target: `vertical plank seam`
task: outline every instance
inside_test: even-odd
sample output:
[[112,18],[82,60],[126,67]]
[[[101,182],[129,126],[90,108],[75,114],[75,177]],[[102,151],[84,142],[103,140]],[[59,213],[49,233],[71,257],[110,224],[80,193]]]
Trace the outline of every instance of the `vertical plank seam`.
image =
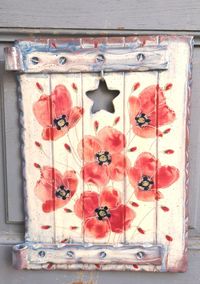
[[[85,218],[84,211],[84,199],[83,197],[82,208],[83,215],[82,226],[82,236],[83,244],[85,244],[85,239],[84,222]],[[83,90],[83,74],[82,72],[80,73],[81,79],[81,100],[82,108],[84,108]],[[82,137],[81,141],[83,141],[82,138],[83,140],[84,134],[84,123],[85,117],[83,114],[83,118],[81,124],[82,122]],[[85,190],[84,178],[83,177],[79,177],[83,179],[82,184],[82,194],[84,194]],[[81,164],[82,162],[82,169],[84,166],[84,158],[85,160],[84,153],[84,147],[83,149],[83,158]],[[83,48],[83,40],[84,39],[80,38],[80,48]],[[84,176],[84,171],[83,174]]]
[[[126,141],[126,137],[125,120],[125,97],[126,99],[125,92],[125,72],[123,72],[123,131],[125,139]],[[123,186],[124,188],[123,193],[124,197],[123,195],[123,202],[125,206],[126,201],[126,183],[127,185],[126,179],[126,175],[124,175]],[[126,244],[126,233],[125,228],[126,212],[125,207],[124,208],[124,239],[123,244]],[[126,165],[126,160],[125,156],[126,150],[125,152],[126,147],[125,146],[123,150],[124,156],[124,168]],[[127,38],[123,37],[123,47],[125,47],[126,39]]]
[[[158,157],[158,147],[159,147],[158,143],[159,139],[158,132],[158,112],[159,94],[159,76],[160,74],[158,70],[157,73],[157,79],[156,96],[156,201],[155,199],[156,205],[156,228],[155,241],[157,245],[158,238],[157,233],[158,235]],[[161,43],[160,42],[160,38],[161,37],[157,36],[157,44]]]

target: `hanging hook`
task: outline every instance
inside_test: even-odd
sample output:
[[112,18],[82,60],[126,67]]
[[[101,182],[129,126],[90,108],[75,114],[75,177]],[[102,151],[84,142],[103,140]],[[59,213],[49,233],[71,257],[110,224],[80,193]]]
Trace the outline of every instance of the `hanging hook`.
[[103,68],[100,73],[100,79],[101,81],[105,81],[104,77],[104,73]]

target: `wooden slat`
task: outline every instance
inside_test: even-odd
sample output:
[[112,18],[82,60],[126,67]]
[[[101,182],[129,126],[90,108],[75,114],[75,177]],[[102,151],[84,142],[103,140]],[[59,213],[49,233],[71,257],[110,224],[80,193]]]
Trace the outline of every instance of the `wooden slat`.
[[166,268],[168,270],[185,270],[187,265],[186,257],[188,213],[188,195],[187,191],[188,185],[188,155],[187,151],[188,143],[188,127],[187,123],[190,86],[191,67],[190,64],[190,40],[172,41],[169,39],[163,39],[162,44],[169,44],[169,48],[170,64],[168,72],[161,72],[159,78],[160,86],[164,89],[171,84],[171,88],[164,92],[167,105],[175,112],[176,118],[173,123],[160,127],[164,130],[169,129],[171,130],[159,140],[158,151],[158,157],[162,166],[166,165],[175,168],[179,175],[178,179],[169,186],[160,190],[164,196],[164,198],[158,201],[158,216],[157,231],[158,241],[167,247],[168,253]]
[[[128,143],[127,148],[127,155],[131,162],[131,168],[129,177],[127,177],[126,196],[126,201],[136,213],[136,217],[132,225],[131,229],[126,232],[126,242],[131,243],[136,243],[147,242],[156,243],[157,228],[156,227],[156,202],[155,197],[152,196],[151,202],[146,198],[142,199],[135,194],[137,192],[145,194],[145,192],[140,189],[134,187],[131,181],[132,169],[135,169],[135,164],[141,156],[152,155],[156,160],[157,156],[157,145],[156,128],[153,129],[154,136],[144,138],[133,131],[133,127],[130,121],[131,108],[129,102],[132,96],[138,98],[143,91],[149,87],[154,85],[155,89],[158,82],[158,72],[154,72],[148,72],[142,73],[136,72],[125,75],[125,102],[126,100],[125,109],[125,123]],[[158,41],[158,37],[152,37],[147,44],[156,44]],[[143,167],[141,164],[141,175],[148,175],[143,171]],[[154,168],[151,173],[156,172],[156,164],[154,164]],[[157,112],[157,106],[155,102],[154,111]],[[145,109],[140,108],[140,112],[145,113]],[[131,40],[125,44],[129,45]],[[146,114],[148,117],[152,113]],[[146,192],[147,196],[149,193],[147,190]],[[148,101],[148,96],[146,98]],[[150,104],[150,102],[146,104]],[[138,125],[137,129],[139,129]]]
[[[34,242],[44,242],[44,238],[46,242],[54,243],[54,220],[51,214],[43,213],[42,208],[42,201],[35,195],[35,187],[40,179],[43,168],[45,166],[53,167],[52,141],[43,141],[42,136],[43,127],[39,123],[33,113],[33,106],[40,98],[43,94],[50,95],[50,75],[24,75],[20,76],[21,96],[23,97],[20,99],[21,107],[21,126],[23,127],[23,131],[21,135],[23,140],[23,157],[24,161],[23,168],[26,207],[25,211],[26,217],[25,219],[26,223],[26,240],[30,240]],[[53,170],[49,180],[50,184],[53,180]],[[42,86],[42,90],[38,89],[37,83]]]
[[[126,74],[125,78],[126,86],[126,92],[125,90],[127,104],[125,106],[125,122],[127,137],[127,155],[131,162],[131,168],[135,168],[135,163],[144,153],[148,153],[152,155],[157,159],[157,147],[156,128],[154,131],[156,136],[152,138],[144,138],[137,135],[133,132],[132,127],[129,121],[129,114],[130,106],[128,103],[129,97],[133,96],[138,97],[142,91],[152,85],[156,86],[157,82],[157,73],[153,72],[144,74],[142,73]],[[131,230],[126,231],[126,241],[131,243],[144,242],[156,242],[156,201],[153,197],[151,202],[146,201],[141,199],[134,194],[134,188],[131,182],[130,178],[127,177],[126,196],[126,201],[132,208],[136,213],[136,217],[134,221]],[[141,85],[137,90],[133,90],[137,83]],[[145,176],[145,170],[144,172],[141,164],[141,171]],[[156,165],[152,171],[156,172]],[[156,104],[155,106],[155,112],[156,110]],[[146,193],[148,194],[148,190]],[[130,175],[131,177],[131,170]]]
[[[75,194],[67,204],[61,208],[55,211],[55,242],[83,242],[82,224],[82,220],[76,217],[74,213],[74,204],[82,192],[83,188],[83,181],[80,176],[80,172],[82,164],[81,160],[77,153],[77,144],[81,141],[82,137],[82,117],[76,125],[69,130],[64,136],[58,139],[53,142],[53,152],[54,166],[63,176],[68,171],[76,172],[73,176],[77,178],[77,185]],[[61,85],[68,89],[72,102],[72,108],[77,107],[82,107],[82,87],[81,74],[70,74],[66,75],[61,74],[57,75],[51,75],[51,84],[52,92],[56,86]]]

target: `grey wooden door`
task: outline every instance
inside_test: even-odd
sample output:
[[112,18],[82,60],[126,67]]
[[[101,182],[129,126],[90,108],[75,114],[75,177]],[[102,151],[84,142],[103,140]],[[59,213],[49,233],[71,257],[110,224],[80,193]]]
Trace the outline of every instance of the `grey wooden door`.
[[[63,284],[72,283],[114,283],[118,284],[139,283],[186,283],[196,284],[200,283],[200,272],[199,268],[200,256],[200,180],[199,176],[200,162],[200,129],[199,120],[200,98],[199,92],[200,88],[200,16],[200,2],[196,0],[139,0],[126,0],[122,1],[116,0],[107,1],[101,0],[89,0],[85,2],[80,0],[56,1],[51,0],[45,1],[26,1],[22,0],[14,1],[9,0],[5,1],[0,0],[0,81],[1,85],[0,94],[0,124],[1,132],[0,155],[0,257],[0,284],[35,283],[56,283]],[[193,60],[193,77],[191,110],[190,153],[190,193],[189,268],[187,273],[181,274],[176,274],[117,272],[95,272],[89,273],[57,271],[52,272],[30,271],[15,271],[11,265],[11,246],[23,240],[24,228],[22,178],[21,172],[22,162],[20,156],[20,145],[18,115],[15,74],[5,71],[4,63],[3,48],[12,45],[15,39],[22,38],[49,36],[103,35],[125,35],[138,34],[189,34],[194,35],[195,44]],[[82,279],[82,282],[77,281]]]

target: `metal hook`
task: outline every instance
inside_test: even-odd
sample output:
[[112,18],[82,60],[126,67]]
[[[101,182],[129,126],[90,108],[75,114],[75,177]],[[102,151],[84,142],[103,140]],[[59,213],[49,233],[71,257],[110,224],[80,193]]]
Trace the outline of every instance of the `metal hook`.
[[101,81],[105,81],[104,77],[104,73],[103,68],[100,73],[100,79]]

